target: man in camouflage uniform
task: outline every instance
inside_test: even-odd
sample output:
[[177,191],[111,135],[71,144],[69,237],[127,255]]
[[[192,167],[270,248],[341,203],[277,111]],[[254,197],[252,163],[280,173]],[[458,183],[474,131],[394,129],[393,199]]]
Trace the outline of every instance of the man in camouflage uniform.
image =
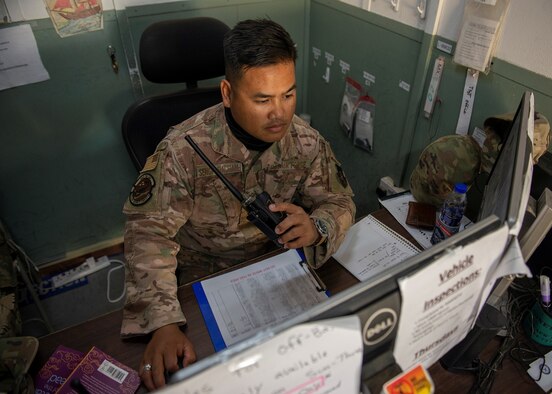
[[274,229],[279,236],[278,242],[285,248],[303,248],[309,264],[315,268],[321,266],[337,249],[354,220],[355,210],[350,187],[326,140],[316,131],[294,114],[296,102],[295,62],[296,49],[288,33],[276,23],[266,20],[254,21],[239,22],[224,39],[226,79],[221,82],[223,102],[202,112],[172,128],[143,168],[123,209],[128,218],[125,235],[127,297],[122,328],[122,336],[154,333],[145,351],[140,368],[142,380],[150,391],[164,385],[164,370],[175,371],[178,367],[177,358],[182,357],[184,366],[196,361],[193,346],[179,327],[186,323],[177,298],[177,286],[262,254],[277,247],[259,229],[249,222],[239,202],[200,158],[184,138],[187,134],[238,190],[246,196],[267,191],[275,202],[269,208],[275,212],[284,212],[288,216]]

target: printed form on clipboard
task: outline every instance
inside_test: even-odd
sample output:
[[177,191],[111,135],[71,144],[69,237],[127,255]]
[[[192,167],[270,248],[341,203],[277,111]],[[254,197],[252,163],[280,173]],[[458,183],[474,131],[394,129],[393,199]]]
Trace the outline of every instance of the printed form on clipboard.
[[218,351],[252,336],[261,330],[278,324],[329,298],[325,287],[297,250],[292,249],[261,261],[221,275],[195,283],[192,286],[215,350]]
[[342,244],[333,257],[358,279],[361,281],[365,281],[395,265],[420,252],[413,244],[397,233],[370,215],[368,215],[350,228]]

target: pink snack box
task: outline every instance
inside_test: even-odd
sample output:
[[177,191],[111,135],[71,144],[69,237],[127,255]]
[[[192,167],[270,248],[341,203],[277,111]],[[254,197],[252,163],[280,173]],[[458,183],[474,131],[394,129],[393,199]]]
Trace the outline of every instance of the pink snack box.
[[54,394],[63,383],[65,383],[66,379],[76,367],[82,359],[84,355],[84,353],[59,345],[35,377],[35,394]]
[[91,394],[134,394],[140,385],[140,378],[137,372],[129,367],[119,362],[96,347],[93,347],[84,357],[57,392],[57,394],[77,393],[77,391],[70,386],[72,381],[78,379],[85,390]]

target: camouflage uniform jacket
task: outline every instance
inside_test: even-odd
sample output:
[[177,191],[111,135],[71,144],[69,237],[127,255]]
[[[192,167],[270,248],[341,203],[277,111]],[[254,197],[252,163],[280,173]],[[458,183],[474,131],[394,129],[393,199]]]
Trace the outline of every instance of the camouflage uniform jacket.
[[275,202],[291,202],[301,206],[314,217],[325,220],[329,231],[328,241],[320,246],[304,248],[308,262],[316,268],[323,264],[337,249],[354,219],[356,209],[352,199],[352,192],[342,171],[327,142],[319,133],[298,117],[294,116],[290,129],[281,141],[275,143],[262,153],[250,151],[234,137],[226,122],[223,105],[219,104],[204,111],[172,128],[145,165],[132,189],[124,208],[127,219],[125,238],[127,300],[125,305],[121,335],[126,336],[149,333],[162,326],[173,323],[182,324],[186,322],[177,298],[177,266],[182,272],[178,282],[182,284],[198,278],[199,267],[207,267],[203,275],[258,256],[276,247],[264,234],[246,219],[246,213],[238,201],[184,139],[184,135],[190,135],[203,152],[244,196],[266,190]]

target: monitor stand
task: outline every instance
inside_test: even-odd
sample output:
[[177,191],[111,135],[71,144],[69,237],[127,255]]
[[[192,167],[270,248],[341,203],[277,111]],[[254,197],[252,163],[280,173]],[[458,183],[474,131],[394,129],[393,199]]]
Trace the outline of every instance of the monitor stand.
[[482,351],[493,337],[506,327],[507,321],[506,317],[497,309],[489,304],[485,304],[482,309],[477,319],[474,327],[464,339],[443,356],[440,360],[441,365],[450,372],[465,372],[474,368],[474,362]]

